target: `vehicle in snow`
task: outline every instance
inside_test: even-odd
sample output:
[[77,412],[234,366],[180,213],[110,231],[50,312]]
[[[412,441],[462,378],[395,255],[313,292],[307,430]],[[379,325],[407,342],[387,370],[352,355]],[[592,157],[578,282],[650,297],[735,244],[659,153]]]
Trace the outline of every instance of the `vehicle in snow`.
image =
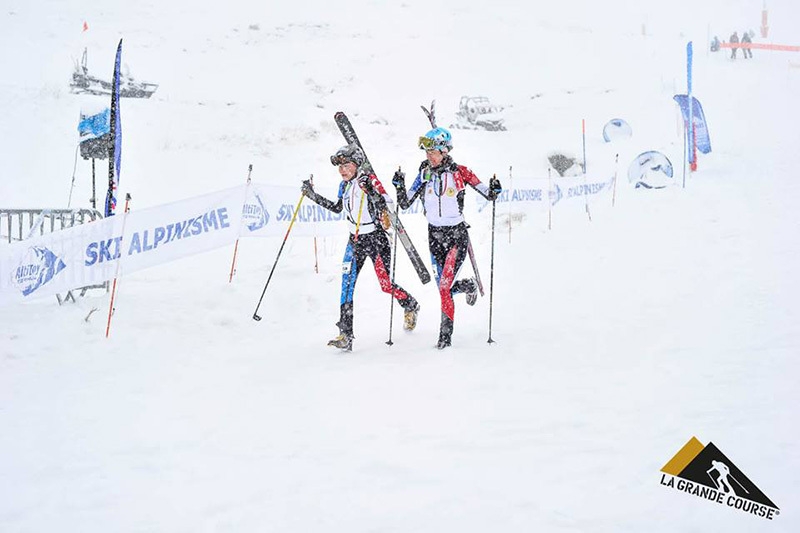
[[491,104],[487,97],[476,97],[462,96],[459,105],[459,110],[456,115],[457,122],[450,127],[452,128],[467,129],[483,129],[489,131],[502,131],[506,130],[503,117],[501,115],[503,107]]
[[[96,77],[89,74],[87,64],[87,51],[85,48],[80,62],[75,61],[75,65],[70,86],[72,93],[102,95],[110,95],[113,87],[112,83]],[[157,84],[137,81],[130,75],[120,75],[120,97],[135,98],[150,98],[159,86]]]

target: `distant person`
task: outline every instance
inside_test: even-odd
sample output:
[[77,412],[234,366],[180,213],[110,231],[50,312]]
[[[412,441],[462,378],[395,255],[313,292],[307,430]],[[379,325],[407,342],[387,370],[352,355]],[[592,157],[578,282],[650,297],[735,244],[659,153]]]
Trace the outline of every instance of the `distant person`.
[[715,52],[719,51],[720,47],[720,42],[717,36],[714,36],[714,38],[712,42],[710,47],[710,51]]
[[[751,44],[752,42],[750,35],[747,31],[744,31],[740,42],[744,43]],[[743,55],[746,60],[748,57],[752,58],[752,50],[749,48],[743,46]]]
[[735,30],[734,32],[730,37],[730,42],[732,46],[732,50],[731,59],[735,60],[736,58],[739,41],[738,33]]

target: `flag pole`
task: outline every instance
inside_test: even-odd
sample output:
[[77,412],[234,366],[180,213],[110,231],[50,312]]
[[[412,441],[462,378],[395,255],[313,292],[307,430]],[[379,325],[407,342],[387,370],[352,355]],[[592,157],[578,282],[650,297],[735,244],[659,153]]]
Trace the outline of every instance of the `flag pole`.
[[585,125],[585,119],[582,119],[582,127],[583,149],[583,166],[584,188],[585,210],[587,214],[588,218],[591,223],[592,219],[588,203],[588,194],[587,179],[586,148]]
[[552,196],[553,192],[552,188],[552,184],[551,167],[548,167],[548,193],[549,191],[548,198],[548,230],[551,230],[552,210]]
[[615,157],[615,170],[613,179],[612,200],[612,207],[616,206],[615,205],[616,192],[616,188],[618,172],[618,162],[619,154],[617,153]]
[[[113,281],[110,299],[106,330],[105,335],[107,339],[109,336],[112,316],[115,309],[114,306],[116,290],[119,276],[121,259],[122,253],[117,259],[115,275]],[[120,239],[120,247],[124,241],[125,229],[125,225],[128,217],[129,209],[129,205],[131,198],[129,192],[126,196],[126,200],[124,208],[122,227]]]
[[[231,267],[229,277],[229,282],[230,284],[235,273],[235,266],[237,257],[238,249],[239,239],[241,232],[241,226],[242,224],[240,220],[239,231],[235,244]],[[245,193],[242,209],[243,209],[249,195],[249,190],[251,182],[252,164],[249,164],[248,170],[248,174],[246,182]]]

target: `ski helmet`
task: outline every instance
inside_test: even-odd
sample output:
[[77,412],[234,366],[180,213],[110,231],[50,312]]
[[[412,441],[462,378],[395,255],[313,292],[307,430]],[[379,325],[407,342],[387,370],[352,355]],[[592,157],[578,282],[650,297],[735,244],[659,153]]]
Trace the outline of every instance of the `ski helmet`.
[[348,144],[337,150],[335,154],[330,157],[332,165],[336,166],[350,162],[354,163],[356,166],[360,166],[365,163],[366,159],[365,155],[362,149],[355,144]]
[[452,137],[449,131],[444,128],[438,127],[429,131],[423,136],[419,138],[419,148],[425,150],[438,150],[442,152],[447,152],[452,151],[453,147],[452,141]]

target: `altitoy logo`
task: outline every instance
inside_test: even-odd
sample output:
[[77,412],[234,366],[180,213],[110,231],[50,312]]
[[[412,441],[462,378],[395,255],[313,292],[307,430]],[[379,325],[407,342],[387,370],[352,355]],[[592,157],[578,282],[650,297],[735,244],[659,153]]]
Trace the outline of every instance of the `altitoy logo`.
[[243,207],[243,216],[246,226],[249,231],[256,231],[262,228],[268,224],[270,216],[258,193],[254,193],[255,202],[245,203]]
[[20,290],[24,296],[30,295],[54,278],[59,273],[66,268],[65,262],[52,251],[45,247],[34,246],[29,248],[20,263],[14,271],[12,275],[12,284]]
[[693,436],[670,461],[662,468],[661,485],[679,490],[740,511],[770,520],[780,514],[779,508],[734,465],[712,442],[704,446]]

